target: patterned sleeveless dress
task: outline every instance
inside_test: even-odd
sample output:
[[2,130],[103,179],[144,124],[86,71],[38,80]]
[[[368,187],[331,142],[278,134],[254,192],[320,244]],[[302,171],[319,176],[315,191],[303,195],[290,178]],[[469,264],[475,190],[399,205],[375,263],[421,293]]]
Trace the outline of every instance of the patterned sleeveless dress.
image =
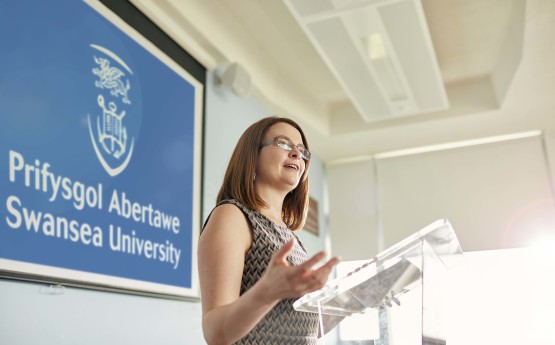
[[[296,299],[284,299],[277,304],[253,329],[249,334],[234,344],[241,345],[313,345],[317,344],[318,324],[318,315],[314,313],[299,312],[294,310],[293,303]],[[247,208],[235,200],[223,200],[220,204],[232,204],[238,207],[246,216],[251,226],[253,238],[252,246],[246,254],[245,259],[240,294],[244,293],[261,278],[273,254],[295,235],[289,228],[279,226],[265,216],[258,212]],[[297,265],[306,261],[310,257],[297,237],[297,243],[287,258],[290,264]]]

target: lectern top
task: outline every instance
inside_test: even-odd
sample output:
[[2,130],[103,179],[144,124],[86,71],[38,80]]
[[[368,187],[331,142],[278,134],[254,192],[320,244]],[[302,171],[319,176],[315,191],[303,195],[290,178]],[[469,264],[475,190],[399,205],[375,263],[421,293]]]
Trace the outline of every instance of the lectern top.
[[424,269],[429,270],[432,262],[438,263],[445,268],[449,268],[461,261],[463,253],[451,224],[446,219],[440,219],[422,229],[387,249],[354,270],[343,276],[328,282],[325,287],[302,297],[294,303],[295,309],[303,311],[346,316],[356,313],[361,313],[370,308],[381,308],[400,303],[397,297],[409,291],[421,282]]

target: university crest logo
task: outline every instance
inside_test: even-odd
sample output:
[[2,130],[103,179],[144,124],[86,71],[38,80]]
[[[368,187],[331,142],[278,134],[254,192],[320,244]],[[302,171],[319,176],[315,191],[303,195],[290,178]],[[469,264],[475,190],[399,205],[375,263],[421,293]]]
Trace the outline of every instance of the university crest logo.
[[95,109],[96,121],[91,121],[91,114],[88,115],[88,125],[90,137],[97,157],[104,168],[110,176],[116,176],[125,170],[130,161],[134,146],[134,137],[129,134],[125,122],[133,115],[128,112],[133,104],[130,98],[130,91],[132,87],[130,80],[133,73],[126,63],[114,53],[106,48],[96,45],[90,44],[94,51],[93,56],[94,66],[91,71],[95,79],[94,84],[97,90],[96,99],[97,108]]

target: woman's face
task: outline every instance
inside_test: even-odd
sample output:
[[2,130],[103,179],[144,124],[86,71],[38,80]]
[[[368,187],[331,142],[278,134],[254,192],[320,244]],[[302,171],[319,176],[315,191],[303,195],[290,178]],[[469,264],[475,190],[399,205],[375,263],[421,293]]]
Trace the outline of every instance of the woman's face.
[[261,148],[258,158],[256,173],[256,183],[259,187],[263,186],[267,186],[288,192],[294,189],[298,184],[305,170],[305,162],[296,146],[304,146],[300,132],[295,128],[287,123],[279,122],[270,127],[263,138],[262,143],[272,142],[276,138],[281,138],[292,143],[293,150],[289,151],[275,144],[267,145]]

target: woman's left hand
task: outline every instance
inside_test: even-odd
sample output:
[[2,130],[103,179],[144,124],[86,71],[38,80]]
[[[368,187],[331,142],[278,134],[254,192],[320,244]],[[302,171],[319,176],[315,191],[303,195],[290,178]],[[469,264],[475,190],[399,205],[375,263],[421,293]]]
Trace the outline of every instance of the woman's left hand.
[[269,301],[287,298],[296,298],[311,292],[322,288],[325,284],[332,269],[341,260],[336,257],[332,258],[323,265],[315,269],[314,266],[327,256],[324,252],[320,252],[301,265],[291,265],[286,259],[288,255],[295,245],[297,239],[293,238],[279,249],[273,256],[260,282],[264,287],[265,294]]

